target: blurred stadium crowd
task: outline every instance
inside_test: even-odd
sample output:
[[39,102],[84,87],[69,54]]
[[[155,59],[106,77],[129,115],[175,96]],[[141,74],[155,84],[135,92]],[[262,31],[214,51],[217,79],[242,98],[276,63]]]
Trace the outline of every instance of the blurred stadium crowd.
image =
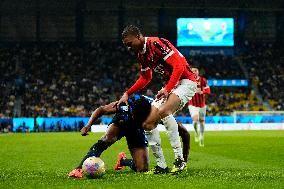
[[[0,48],[0,68],[1,72],[0,91],[0,117],[54,117],[77,116],[89,116],[92,110],[100,105],[116,100],[136,79],[139,67],[133,56],[126,51],[121,42],[111,42],[97,41],[88,43],[83,46],[62,42],[37,44],[19,44],[15,46]],[[212,94],[207,98],[208,106],[207,115],[229,115],[235,110],[283,110],[283,87],[282,83],[284,75],[284,55],[279,48],[267,43],[259,45],[246,42],[242,48],[236,49],[234,55],[200,55],[188,57],[190,64],[199,66],[201,74],[208,79],[249,79],[249,87],[211,87]],[[152,90],[154,95],[162,86],[160,79],[155,77],[148,88]],[[186,107],[179,115],[189,115]],[[144,90],[143,93],[149,95],[151,91]]]

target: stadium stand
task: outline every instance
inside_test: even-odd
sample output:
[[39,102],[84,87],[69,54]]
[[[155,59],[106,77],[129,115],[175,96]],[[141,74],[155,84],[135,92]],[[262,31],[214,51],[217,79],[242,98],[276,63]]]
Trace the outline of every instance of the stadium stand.
[[[87,43],[82,47],[69,43],[60,42],[37,45],[17,45],[13,47],[5,48],[1,48],[0,53],[1,68],[3,77],[1,77],[1,88],[0,92],[2,97],[0,104],[0,117],[33,117],[37,116],[46,117],[75,116],[87,116],[93,108],[117,99],[127,87],[131,85],[137,76],[138,64],[135,63],[134,57],[127,53],[125,47],[119,42],[107,42],[100,41],[96,42]],[[273,109],[278,110],[283,109],[283,89],[280,84],[283,79],[283,55],[271,46],[267,44],[264,48],[257,48],[253,45],[247,46],[247,50],[234,56],[214,55],[207,56],[203,55],[188,58],[190,64],[201,66],[201,73],[208,79],[239,79],[247,77],[242,71],[236,60],[240,59],[247,69],[249,73],[249,80],[252,85],[248,87],[211,87],[212,93],[208,99],[208,115],[229,115],[235,110],[268,110],[258,99],[252,86],[256,86],[259,90],[264,100],[269,102]],[[159,82],[152,82],[150,88],[155,92],[162,86]],[[188,115],[187,110],[185,110],[178,115]],[[275,65],[278,69],[271,69],[271,64]],[[158,78],[153,78],[158,81]]]

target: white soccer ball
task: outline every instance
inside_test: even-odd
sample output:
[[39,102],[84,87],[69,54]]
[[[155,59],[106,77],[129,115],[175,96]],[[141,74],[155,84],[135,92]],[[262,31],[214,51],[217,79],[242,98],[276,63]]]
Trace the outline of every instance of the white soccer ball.
[[91,178],[97,178],[103,176],[105,172],[105,163],[99,158],[94,156],[86,159],[83,163],[82,169],[84,174],[88,177]]

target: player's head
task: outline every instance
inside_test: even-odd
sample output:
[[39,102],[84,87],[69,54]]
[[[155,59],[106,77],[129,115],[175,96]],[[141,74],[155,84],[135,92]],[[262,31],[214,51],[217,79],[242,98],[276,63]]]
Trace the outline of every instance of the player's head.
[[197,78],[199,75],[199,68],[196,66],[191,66],[191,69],[192,71],[195,75]]
[[133,52],[137,53],[141,51],[142,51],[143,47],[143,39],[142,41],[143,36],[139,28],[133,25],[129,25],[125,27],[122,33],[122,40],[124,44],[127,48],[129,51],[133,51]]
[[135,122],[141,123],[144,122],[150,113],[151,108],[151,104],[148,100],[143,97],[142,97],[137,100],[134,101],[132,108],[132,114]]

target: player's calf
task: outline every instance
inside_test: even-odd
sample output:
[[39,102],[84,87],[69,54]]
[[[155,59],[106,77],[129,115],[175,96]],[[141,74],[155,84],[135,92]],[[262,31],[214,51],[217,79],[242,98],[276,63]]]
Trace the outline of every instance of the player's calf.
[[148,167],[142,164],[137,164],[135,165],[136,169],[136,172],[144,172],[148,171]]
[[194,120],[193,121],[193,122],[194,132],[195,130],[194,134],[195,142],[198,142],[199,140],[198,124],[198,121]]
[[204,147],[204,121],[203,118],[200,122],[200,131],[199,142],[199,146]]

